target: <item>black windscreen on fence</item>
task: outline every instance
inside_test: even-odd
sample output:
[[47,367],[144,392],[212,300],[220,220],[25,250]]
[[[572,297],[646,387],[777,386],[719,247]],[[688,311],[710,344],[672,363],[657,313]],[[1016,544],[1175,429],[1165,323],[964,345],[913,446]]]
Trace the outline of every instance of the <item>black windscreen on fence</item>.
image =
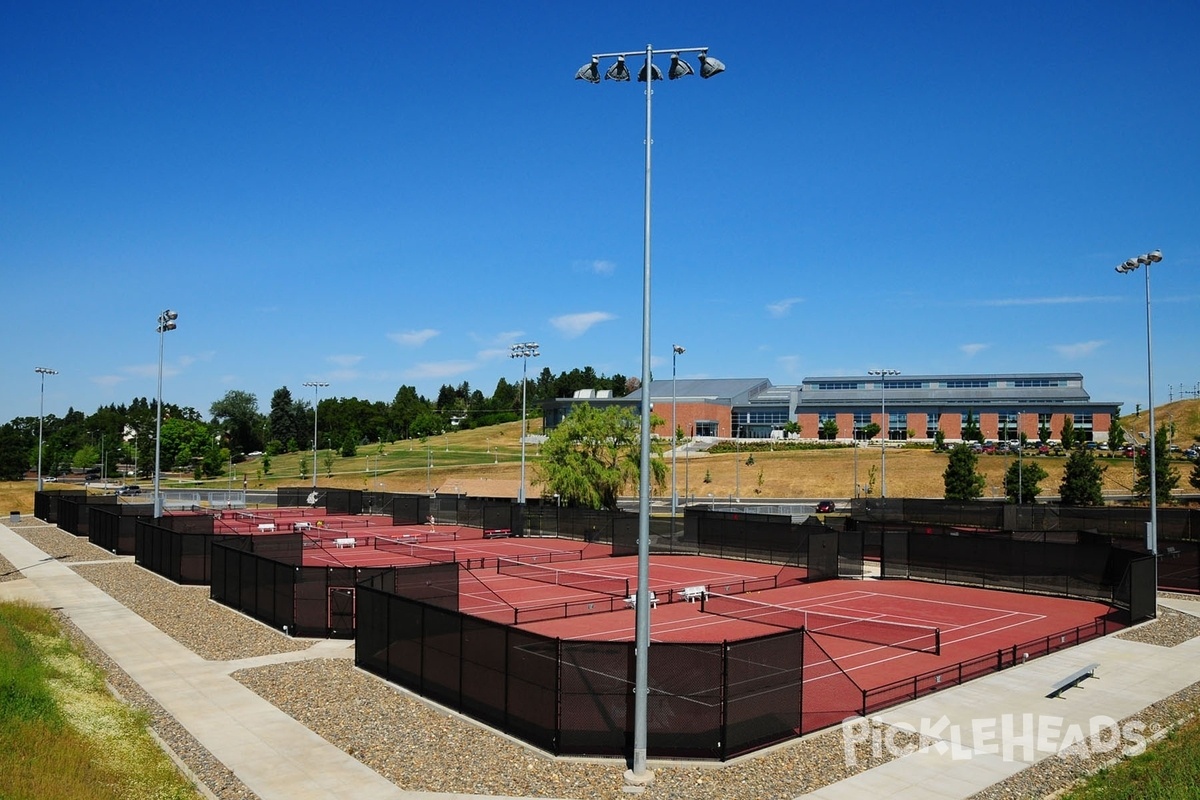
[[803,673],[803,631],[789,631],[756,639],[727,643],[724,683],[726,701],[725,718],[724,757],[728,758],[795,737],[800,726],[802,677]]

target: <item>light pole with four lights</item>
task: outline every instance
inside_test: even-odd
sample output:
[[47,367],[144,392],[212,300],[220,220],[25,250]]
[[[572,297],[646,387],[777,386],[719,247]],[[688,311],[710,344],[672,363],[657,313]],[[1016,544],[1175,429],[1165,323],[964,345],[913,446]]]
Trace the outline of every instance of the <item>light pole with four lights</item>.
[[162,412],[162,392],[164,337],[165,333],[176,329],[177,312],[168,309],[162,312],[158,318],[157,331],[159,335],[159,345],[156,416],[155,461],[153,486],[154,504],[154,518],[162,518],[163,504],[160,486],[161,476],[161,434]]
[[315,492],[317,488],[317,476],[318,422],[319,389],[327,387],[331,384],[327,382],[321,381],[308,381],[301,384],[304,386],[314,388],[314,422],[313,445],[313,462],[312,487]]
[[527,422],[526,409],[527,369],[528,359],[540,355],[538,342],[524,342],[511,345],[510,350],[510,358],[520,358],[523,362],[522,393],[522,411],[520,483],[518,489],[518,503],[523,506],[527,500],[525,491],[526,479],[525,467],[526,463],[526,426]]
[[882,432],[881,445],[881,485],[880,498],[886,498],[886,454],[887,444],[890,437],[890,424],[886,409],[886,381],[888,377],[901,374],[899,370],[891,369],[873,369],[867,371],[869,375],[880,377],[881,397]]
[[1160,250],[1155,250],[1148,253],[1129,259],[1116,267],[1116,272],[1124,274],[1133,272],[1141,267],[1145,267],[1146,323],[1147,367],[1148,372],[1149,446],[1149,489],[1150,519],[1147,537],[1147,546],[1152,555],[1157,556],[1158,551],[1157,538],[1157,488],[1156,445],[1157,431],[1155,425],[1155,413],[1153,395],[1153,373],[1151,317],[1150,265],[1162,261],[1162,254]]
[[51,368],[39,367],[34,369],[40,376],[41,388],[40,392],[39,413],[38,463],[37,474],[37,491],[43,491],[43,474],[42,463],[43,441],[44,399],[44,384],[46,375],[55,375],[59,373]]
[[[643,254],[642,370],[641,375],[641,445],[639,473],[638,582],[635,598],[635,640],[636,654],[632,769],[626,773],[626,781],[632,784],[646,784],[654,778],[646,768],[648,698],[649,606],[649,515],[651,346],[650,342],[651,296],[651,158],[652,82],[663,78],[662,72],[653,62],[654,48],[648,44],[644,50],[596,54],[576,74],[576,79],[597,85],[601,80],[600,59],[616,58],[615,62],[604,72],[604,79],[626,83],[632,78],[624,59],[644,53],[645,60],[637,79],[646,83]],[[695,73],[693,67],[679,56],[684,53],[698,53],[701,77],[706,79],[725,71],[724,63],[707,55],[708,47],[666,48],[657,51],[672,53],[668,77],[673,80]]]
[[685,353],[685,347],[673,343],[672,348],[672,468],[672,503],[671,508],[672,530],[674,532],[675,520],[677,513],[678,501],[676,473],[676,452],[678,444],[677,432],[679,429],[676,412],[677,408],[676,401],[676,362],[677,356]]

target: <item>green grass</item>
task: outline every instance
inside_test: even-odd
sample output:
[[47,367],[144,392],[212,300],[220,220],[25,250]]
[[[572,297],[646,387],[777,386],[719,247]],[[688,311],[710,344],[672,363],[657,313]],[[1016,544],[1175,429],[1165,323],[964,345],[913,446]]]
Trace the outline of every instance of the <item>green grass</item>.
[[105,688],[103,673],[77,653],[49,613],[23,604],[0,603],[0,797],[10,800],[174,800],[200,797],[195,789],[179,772],[147,732],[147,716],[118,702]]
[[1097,773],[1080,786],[1062,796],[1062,800],[1189,800],[1197,796],[1197,788],[1200,784],[1200,720],[1194,720],[1174,730],[1161,741],[1151,744],[1145,752]]

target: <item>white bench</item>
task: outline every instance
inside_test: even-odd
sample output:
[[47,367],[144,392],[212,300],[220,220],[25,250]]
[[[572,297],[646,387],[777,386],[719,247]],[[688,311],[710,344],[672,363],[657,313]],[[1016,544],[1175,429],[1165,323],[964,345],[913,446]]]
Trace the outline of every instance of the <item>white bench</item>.
[[681,596],[685,601],[690,603],[707,597],[707,587],[703,585],[684,587],[681,591]]
[[257,526],[260,533],[265,532],[276,532],[276,523],[262,523]]
[[344,548],[348,547],[352,548],[356,546],[356,539],[352,537],[347,537],[345,538],[337,538],[333,540],[335,547],[340,548]]
[[311,522],[303,521],[300,521],[293,523],[293,531],[297,532],[310,530],[314,527]]
[[[637,599],[637,594],[631,594],[625,600],[625,604],[630,608],[636,609]],[[650,608],[657,608],[657,599],[654,592],[650,592],[649,596]]]
[[1063,679],[1052,685],[1052,690],[1046,697],[1053,698],[1060,696],[1062,692],[1075,686],[1085,679],[1090,677],[1094,677],[1095,672],[1099,665],[1098,663],[1092,663],[1080,669]]

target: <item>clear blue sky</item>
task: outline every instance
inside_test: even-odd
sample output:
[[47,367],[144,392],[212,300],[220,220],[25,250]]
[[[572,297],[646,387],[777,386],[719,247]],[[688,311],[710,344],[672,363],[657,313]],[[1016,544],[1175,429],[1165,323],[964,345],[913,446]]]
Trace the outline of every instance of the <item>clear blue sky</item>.
[[720,77],[655,83],[653,115],[653,347],[656,377],[669,376],[671,344],[684,344],[679,377],[765,377],[777,384],[886,366],[908,374],[1078,370],[1094,400],[1134,405],[1147,400],[1144,273],[1117,275],[1116,263],[1158,247],[1165,257],[1152,273],[1156,402],[1200,381],[1200,68],[1200,7],[1194,2],[810,2],[649,4],[321,2],[0,2],[0,263],[5,331],[0,360],[0,422],[38,413],[38,365],[61,371],[46,381],[47,414],[155,396],[159,311],[178,310],[178,330],[166,335],[164,399],[202,412],[232,388],[255,394],[264,413],[277,387],[311,400],[303,381],[330,381],[321,395],[390,401],[403,384],[433,399],[441,385],[466,382],[490,396],[499,377],[519,381],[522,365],[507,356],[512,342],[541,342],[529,374],[590,366],[605,374],[641,375],[644,85],[572,80],[593,52],[705,46],[728,67]]

